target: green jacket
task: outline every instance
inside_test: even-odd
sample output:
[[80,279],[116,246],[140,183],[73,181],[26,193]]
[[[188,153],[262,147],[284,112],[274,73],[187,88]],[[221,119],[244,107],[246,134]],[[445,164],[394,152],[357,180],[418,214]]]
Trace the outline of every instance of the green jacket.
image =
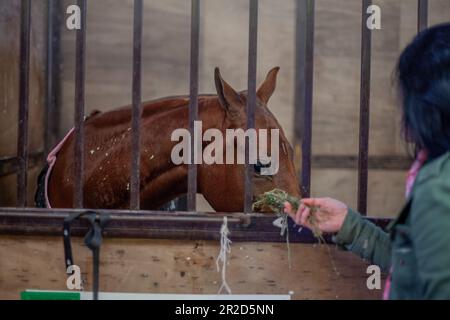
[[417,177],[410,196],[397,219],[389,225],[386,232],[350,209],[347,215],[342,228],[335,238],[337,245],[342,248],[353,252],[379,266],[385,271],[392,270],[391,281],[390,299],[450,299],[450,152],[424,165]]

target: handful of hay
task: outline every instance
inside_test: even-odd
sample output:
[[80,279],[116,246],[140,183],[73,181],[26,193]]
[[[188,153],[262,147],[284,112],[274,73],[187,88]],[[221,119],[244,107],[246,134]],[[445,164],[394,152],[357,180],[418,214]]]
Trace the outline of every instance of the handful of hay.
[[[284,203],[289,202],[292,206],[295,211],[299,208],[300,204],[300,199],[297,198],[290,195],[286,192],[282,190],[278,189],[273,189],[257,197],[257,201],[253,203],[253,210],[258,211],[268,211],[267,208],[277,214],[277,216],[282,217],[286,222],[287,227],[287,214],[284,213]],[[311,227],[312,231],[314,235],[321,243],[325,243],[322,232],[318,227],[318,222],[315,213],[317,209],[313,207],[310,207],[311,213],[308,218],[308,222]]]

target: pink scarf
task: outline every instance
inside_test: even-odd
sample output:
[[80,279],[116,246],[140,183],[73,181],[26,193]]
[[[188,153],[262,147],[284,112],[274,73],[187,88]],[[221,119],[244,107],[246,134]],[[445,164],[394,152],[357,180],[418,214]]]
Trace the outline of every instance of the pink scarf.
[[[407,199],[410,195],[416,178],[420,170],[426,161],[427,159],[427,153],[422,150],[418,154],[416,159],[412,165],[407,175],[406,184],[405,196]],[[391,267],[390,273],[386,281],[385,287],[383,295],[383,300],[388,300],[391,286],[391,275],[393,270]]]
[[74,131],[76,129],[72,128],[66,135],[58,144],[49,154],[47,158],[48,168],[45,178],[45,185],[44,187],[45,191],[45,195],[46,207],[48,208],[52,208],[49,200],[48,193],[48,184],[51,173],[56,161],[58,152],[59,152],[62,147],[69,137]]

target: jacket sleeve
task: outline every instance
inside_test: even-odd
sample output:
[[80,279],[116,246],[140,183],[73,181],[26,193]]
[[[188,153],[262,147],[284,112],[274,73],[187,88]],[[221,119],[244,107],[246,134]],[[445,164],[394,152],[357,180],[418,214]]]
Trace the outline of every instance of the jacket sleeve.
[[412,205],[411,218],[411,236],[416,256],[417,262],[418,277],[420,284],[421,295],[423,299],[450,299],[450,184],[441,177],[428,179],[417,186]]
[[364,218],[358,213],[349,208],[349,210],[341,229],[337,234],[334,239],[337,245],[341,248],[352,252],[378,266],[385,272],[389,271],[391,260],[391,243],[389,234],[368,220]]

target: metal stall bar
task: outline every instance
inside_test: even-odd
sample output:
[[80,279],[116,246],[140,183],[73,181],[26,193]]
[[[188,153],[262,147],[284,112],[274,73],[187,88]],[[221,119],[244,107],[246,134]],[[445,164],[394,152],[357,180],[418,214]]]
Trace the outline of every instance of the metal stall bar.
[[311,175],[312,116],[313,90],[314,56],[314,15],[315,13],[314,0],[298,0],[296,10],[296,30],[295,34],[296,42],[295,69],[295,108],[294,125],[295,131],[296,147],[301,141],[302,147],[301,177],[300,188],[303,197],[310,197]]
[[[111,219],[104,231],[105,237],[134,238],[175,239],[190,240],[217,240],[221,237],[217,231],[223,223],[223,217],[227,215],[232,241],[285,242],[284,238],[280,236],[280,231],[273,227],[273,217],[265,214],[222,213],[184,212],[174,212],[169,215],[163,211],[151,211],[111,210],[95,209],[99,215],[109,214]],[[0,234],[5,235],[31,235],[60,236],[63,220],[71,214],[86,212],[83,209],[0,208]],[[289,236],[290,243],[317,243],[317,240],[309,229],[304,229],[301,233],[292,230]],[[73,236],[84,236],[89,229],[89,225],[84,217],[80,220],[74,221],[71,227]],[[378,225],[384,227],[392,220],[379,218],[367,218]],[[331,241],[331,235],[325,235],[326,241]]]
[[21,5],[21,20],[20,43],[19,95],[19,116],[17,148],[17,156],[19,169],[17,177],[17,205],[24,208],[27,204],[27,180],[28,176],[27,172],[28,168],[28,118],[29,96],[29,76],[30,54],[31,0],[22,0]]
[[368,177],[368,156],[369,142],[370,108],[370,90],[371,68],[371,30],[367,27],[366,22],[368,17],[367,8],[372,4],[372,0],[363,0],[362,6],[361,37],[361,68],[360,91],[360,110],[359,133],[359,147],[358,170],[358,211],[363,214],[367,214]]
[[[250,0],[249,15],[249,30],[248,53],[248,93],[246,113],[247,113],[247,129],[253,129],[255,126],[256,91],[257,58],[257,47],[258,25],[258,0]],[[248,138],[245,144],[245,157],[246,161],[245,170],[245,187],[244,210],[245,213],[249,213],[252,211],[253,191],[253,181],[254,169],[252,163],[251,165],[249,155],[250,141]]]
[[134,18],[133,41],[133,67],[132,90],[132,133],[131,137],[132,151],[132,155],[130,189],[130,209],[138,210],[140,206],[140,146],[142,105],[141,86],[142,75],[141,77],[142,47],[143,12],[143,0],[134,0]]
[[428,0],[418,0],[418,32],[419,32],[427,28],[428,24]]
[[86,25],[87,5],[86,0],[78,0],[78,5],[80,9],[81,17],[81,28],[76,31],[76,51],[75,82],[75,143],[74,156],[75,160],[74,167],[74,202],[73,204],[75,208],[83,208],[83,192],[84,170],[84,117],[85,95],[85,59],[86,37]]
[[197,149],[194,138],[194,124],[198,117],[198,90],[199,68],[199,46],[200,24],[200,0],[191,0],[191,27],[190,62],[190,89],[189,112],[189,129],[191,136],[191,141],[190,156],[191,162],[188,167],[188,181],[187,204],[187,211],[196,211],[197,176],[197,166],[195,162],[196,157],[195,155],[202,151]]
[[45,121],[44,154],[46,155],[50,152],[52,147],[55,145],[59,135],[60,113],[58,108],[59,104],[60,80],[60,67],[61,63],[60,44],[60,26],[61,20],[60,15],[61,5],[61,1],[55,0],[47,0],[47,58],[46,75],[47,81],[46,86],[46,101],[45,108],[46,116]]

